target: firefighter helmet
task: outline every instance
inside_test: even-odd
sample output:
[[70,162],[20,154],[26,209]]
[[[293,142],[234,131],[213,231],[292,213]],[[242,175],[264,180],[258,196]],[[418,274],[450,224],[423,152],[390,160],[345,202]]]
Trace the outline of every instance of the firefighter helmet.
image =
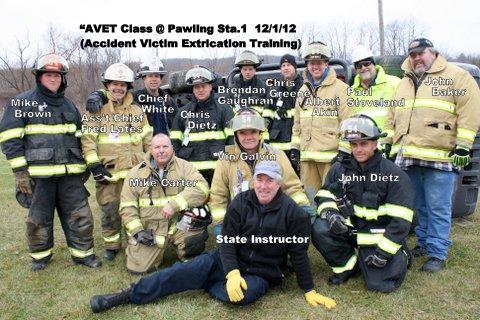
[[330,60],[331,56],[331,52],[327,45],[322,42],[313,42],[309,44],[308,44],[304,51],[303,56],[304,60],[308,62],[310,60],[316,59],[325,60]]
[[386,137],[386,132],[381,132],[378,126],[374,120],[368,116],[363,114],[357,114],[341,122],[340,129],[341,139],[345,141],[370,140],[376,140],[383,137]]
[[105,86],[109,81],[119,81],[126,82],[131,89],[134,79],[134,73],[129,67],[122,63],[115,63],[108,67],[102,75],[102,82]]
[[352,55],[352,62],[355,63],[364,60],[368,59],[372,59],[373,61],[373,54],[370,49],[369,49],[365,46],[361,45],[357,45],[354,49]]
[[230,126],[234,133],[235,132],[241,130],[246,130],[251,129],[258,130],[262,132],[266,130],[265,119],[255,110],[249,107],[240,109],[230,121]]
[[240,53],[235,60],[235,66],[240,68],[243,66],[250,66],[250,65],[256,68],[261,65],[262,61],[259,58],[254,52],[247,50]]
[[182,211],[180,217],[179,215],[178,221],[176,225],[177,229],[185,231],[194,231],[205,230],[212,221],[212,219],[208,205],[203,206],[189,209]]
[[206,83],[210,83],[214,82],[215,79],[211,71],[204,67],[200,66],[194,66],[192,69],[188,70],[188,71],[185,76],[185,80],[186,84],[192,86],[198,84]]
[[51,54],[46,54],[38,57],[33,66],[32,73],[37,76],[45,72],[54,72],[59,73],[63,75],[67,74],[69,70],[69,66],[67,61],[61,56],[54,53],[49,53]]
[[143,62],[140,66],[140,67],[137,71],[137,78],[140,78],[148,74],[158,74],[161,76],[165,75],[167,73],[161,60],[156,57],[154,57],[151,59]]

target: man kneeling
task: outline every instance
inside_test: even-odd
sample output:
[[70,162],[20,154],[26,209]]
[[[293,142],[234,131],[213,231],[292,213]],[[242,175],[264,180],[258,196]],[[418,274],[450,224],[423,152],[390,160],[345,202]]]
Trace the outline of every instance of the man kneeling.
[[384,158],[377,148],[377,139],[385,136],[370,117],[361,114],[342,121],[341,128],[342,139],[349,142],[353,157],[344,157],[340,162],[336,162],[330,170],[323,188],[318,192],[315,200],[319,206],[317,212],[319,216],[313,224],[312,242],[332,268],[333,274],[329,279],[329,283],[337,285],[346,281],[360,269],[368,289],[383,292],[391,292],[397,289],[405,279],[407,268],[406,239],[413,216],[412,205],[413,197],[411,184],[408,176],[398,167],[390,161]]
[[224,221],[222,234],[217,237],[219,249],[205,253],[186,262],[176,263],[171,267],[162,270],[140,280],[120,293],[94,296],[90,301],[92,312],[101,312],[121,304],[145,304],[167,295],[188,290],[203,289],[218,300],[244,305],[254,302],[264,295],[270,286],[280,284],[282,280],[282,267],[288,253],[296,272],[298,284],[304,292],[307,302],[314,306],[322,304],[329,308],[336,306],[335,301],[319,294],[315,291],[307,255],[310,219],[296,203],[281,191],[281,169],[277,162],[265,161],[257,164],[254,174],[254,189],[243,192],[234,198],[228,208]]

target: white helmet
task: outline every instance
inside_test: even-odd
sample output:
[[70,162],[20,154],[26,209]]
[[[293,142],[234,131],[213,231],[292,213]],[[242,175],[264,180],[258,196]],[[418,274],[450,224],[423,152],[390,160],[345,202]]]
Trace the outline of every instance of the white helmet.
[[357,45],[354,49],[352,55],[352,62],[355,63],[369,58],[373,58],[373,54],[370,49],[363,45]]
[[310,60],[316,59],[327,60],[327,61],[332,57],[331,52],[327,45],[322,42],[317,41],[311,43],[307,45],[303,54],[303,59],[308,62]]
[[194,66],[192,69],[188,70],[188,71],[185,76],[185,81],[187,85],[192,86],[196,84],[207,83],[213,83],[215,79],[211,71],[204,67],[200,66]]
[[161,60],[156,57],[153,57],[152,59],[142,62],[139,69],[137,71],[137,77],[140,78],[148,74],[158,74],[162,76],[166,74],[167,73]]
[[105,86],[109,81],[119,81],[126,82],[131,89],[134,79],[134,73],[129,67],[122,63],[115,63],[108,67],[102,75],[102,82]]
[[254,52],[247,50],[246,50],[241,53],[237,57],[235,60],[235,66],[241,68],[242,66],[246,66],[250,65],[256,68],[261,65],[262,61],[259,58]]

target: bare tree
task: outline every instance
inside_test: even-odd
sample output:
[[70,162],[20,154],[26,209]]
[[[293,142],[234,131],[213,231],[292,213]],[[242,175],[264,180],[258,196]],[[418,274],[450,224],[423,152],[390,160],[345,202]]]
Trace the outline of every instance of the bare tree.
[[385,32],[385,38],[386,54],[393,55],[405,55],[408,51],[408,44],[415,38],[421,36],[424,32],[418,25],[414,18],[411,18],[406,20],[395,20],[387,24]]
[[[0,79],[9,89],[13,89],[18,93],[22,92],[31,88],[32,84],[32,80],[27,71],[33,63],[32,59],[27,53],[30,47],[30,42],[28,36],[24,42],[17,39],[17,43],[16,50],[14,51],[7,50],[3,47],[4,53],[0,58]],[[10,59],[9,56],[14,56],[14,59]]]

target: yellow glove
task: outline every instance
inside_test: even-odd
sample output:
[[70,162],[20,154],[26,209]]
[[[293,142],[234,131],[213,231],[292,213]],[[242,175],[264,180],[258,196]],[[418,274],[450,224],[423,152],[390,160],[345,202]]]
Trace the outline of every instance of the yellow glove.
[[242,278],[239,269],[235,269],[231,271],[226,275],[227,282],[226,287],[229,298],[231,302],[238,302],[244,299],[244,297],[242,289],[243,287],[243,290],[247,290],[247,286],[246,281]]
[[332,299],[324,296],[318,293],[314,290],[308,291],[310,292],[305,293],[305,297],[308,303],[313,306],[317,306],[320,304],[324,305],[327,309],[330,309],[336,306],[336,302]]

